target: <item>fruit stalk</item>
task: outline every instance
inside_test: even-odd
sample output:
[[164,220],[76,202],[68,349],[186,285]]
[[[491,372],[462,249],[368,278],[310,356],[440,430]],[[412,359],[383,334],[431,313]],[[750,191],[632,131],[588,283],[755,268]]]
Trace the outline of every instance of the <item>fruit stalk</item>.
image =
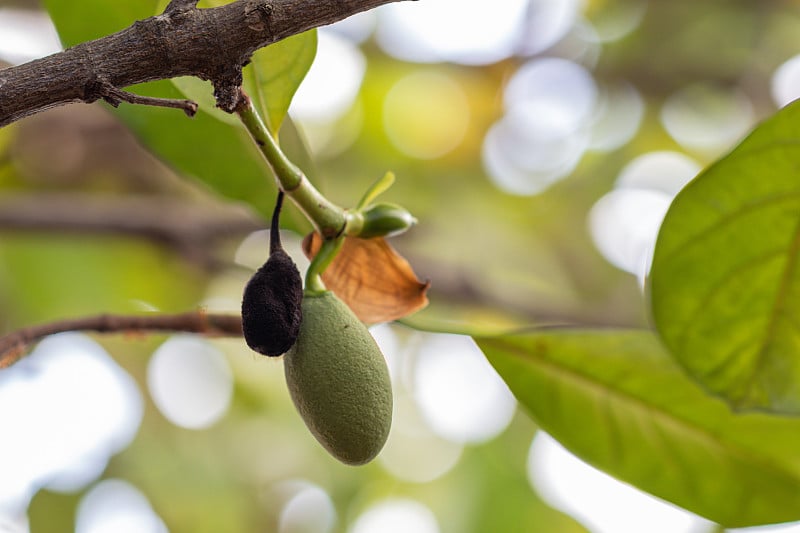
[[314,187],[302,171],[286,157],[247,95],[242,92],[242,97],[236,110],[237,114],[272,170],[278,183],[278,187],[288,195],[314,225],[317,231],[327,239],[343,234],[347,223],[347,215],[345,210],[331,202]]

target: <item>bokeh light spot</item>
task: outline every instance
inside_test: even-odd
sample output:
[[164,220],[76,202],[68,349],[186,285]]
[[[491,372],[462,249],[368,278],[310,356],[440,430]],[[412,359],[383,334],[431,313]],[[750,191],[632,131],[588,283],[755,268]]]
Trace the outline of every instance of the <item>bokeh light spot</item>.
[[522,24],[528,5],[527,0],[495,0],[489,10],[481,0],[438,0],[430,2],[420,2],[386,5],[378,10],[380,16],[376,37],[383,50],[397,58],[417,63],[448,61],[472,65],[489,64],[503,59],[513,54],[521,35]]
[[589,213],[588,222],[593,240],[598,249],[608,261],[621,269],[634,274],[643,281],[648,271],[659,228],[673,198],[700,170],[699,164],[680,153],[664,151],[645,154],[631,161],[621,172],[616,184],[616,188],[599,199]]
[[698,174],[702,167],[696,161],[681,153],[668,151],[655,151],[638,156],[626,165],[620,173],[616,183],[617,187],[631,188],[652,189],[661,191],[672,196],[676,195],[686,184]]
[[648,269],[658,230],[672,199],[669,195],[655,190],[629,189],[617,189],[606,194],[592,207],[589,217],[591,234],[598,249],[609,262],[621,269],[634,274],[643,279]]
[[392,383],[396,388],[400,383],[401,375],[404,369],[406,357],[400,346],[400,342],[391,324],[386,323],[370,326],[369,330],[379,347],[386,361]]
[[64,491],[78,490],[99,476],[105,468],[111,455],[125,448],[137,432],[143,413],[143,402],[135,382],[99,345],[84,335],[73,333],[65,333],[49,337],[41,342],[30,356],[0,374],[0,405],[16,407],[0,410],[0,424],[5,434],[14,436],[0,441],[0,508],[12,514],[24,511],[31,496],[41,487]]
[[389,499],[374,505],[358,517],[350,529],[348,533],[439,533],[440,530],[434,514],[428,507],[416,501],[407,499]]
[[383,111],[384,127],[391,142],[400,150],[410,156],[421,159],[433,159],[444,155],[457,147],[465,136],[470,118],[469,104],[462,88],[450,78],[442,74],[430,72],[418,72],[402,78],[392,87],[385,98]]
[[329,495],[321,488],[312,484],[307,484],[289,499],[281,511],[278,529],[279,533],[328,533],[333,530],[337,517],[334,505]]
[[744,135],[753,123],[754,113],[750,101],[740,91],[728,90],[705,84],[694,84],[679,90],[668,98],[661,111],[661,120],[668,133],[684,147],[701,150],[716,151],[727,149]]
[[[529,119],[531,123],[543,120],[557,133],[567,134],[576,130],[585,122],[593,111],[597,98],[597,88],[591,73],[579,64],[565,59],[553,58],[543,58],[528,62],[513,75],[504,92],[504,101],[507,112],[513,114],[517,113]],[[539,119],[543,114],[547,119]]]
[[778,107],[782,107],[800,97],[800,54],[788,60],[778,67],[772,76],[771,85],[771,90],[773,99]]
[[298,89],[290,107],[290,113],[300,121],[323,122],[331,122],[339,118],[352,106],[361,86],[366,68],[366,59],[357,46],[345,38],[331,31],[319,30],[317,54],[311,68]]
[[177,426],[192,429],[201,429],[212,425],[226,413],[230,403],[233,387],[232,374],[224,355],[205,340],[190,336],[175,336],[166,341],[155,351],[148,365],[147,380],[150,393],[156,405],[165,417]]
[[75,529],[76,533],[167,533],[167,528],[159,516],[155,513],[147,499],[140,491],[130,484],[124,481],[115,479],[109,479],[96,484],[82,499],[77,510],[76,525]]
[[548,435],[539,431],[533,441],[528,456],[528,476],[533,486],[550,505],[576,518],[594,533],[689,533],[711,532],[711,525],[708,521],[623,483],[588,465],[570,453]]
[[591,120],[598,99],[598,90],[590,73],[583,67],[571,61],[554,58],[531,60],[512,77],[504,93],[505,115],[489,129],[483,144],[483,163],[489,176],[498,188],[511,194],[528,195],[539,193],[555,182],[572,173],[589,144]]
[[405,391],[395,395],[391,430],[386,444],[379,457],[382,466],[396,478],[417,483],[425,483],[435,480],[449,471],[458,463],[463,449],[462,445],[444,439],[435,434],[420,414],[419,409],[412,396]]
[[596,108],[596,112],[591,129],[591,139],[588,149],[596,151],[605,152],[617,149],[628,143],[635,135],[641,124],[645,108],[644,99],[636,88],[626,82],[605,87],[600,91]]
[[354,43],[361,43],[367,40],[373,33],[377,25],[378,16],[374,9],[369,11],[364,11],[348,17],[333,24],[319,29],[319,31],[327,32],[329,31],[339,35]]
[[1,508],[0,511],[0,532],[5,533],[30,533],[29,521],[26,514],[17,514],[15,517],[10,514],[5,514]]
[[0,7],[0,59],[8,62],[14,65],[23,63],[55,53],[61,50],[61,45],[55,29],[48,16],[43,12],[34,10]]
[[570,174],[578,164],[588,144],[588,135],[583,131],[561,135],[553,131],[545,121],[528,123],[523,117],[516,115],[507,115],[491,127],[484,139],[482,152],[483,164],[492,182],[502,191],[517,195],[533,195],[541,192],[554,183]]
[[459,443],[473,443],[486,441],[496,436],[508,426],[515,411],[516,401],[505,383],[491,366],[473,340],[468,336],[448,334],[426,334],[417,354],[414,378],[414,394],[422,414],[434,432],[446,439]]
[[527,55],[533,55],[548,49],[564,37],[573,26],[579,13],[582,2],[578,0],[530,0],[524,22],[525,20],[525,30],[520,45],[521,51]]

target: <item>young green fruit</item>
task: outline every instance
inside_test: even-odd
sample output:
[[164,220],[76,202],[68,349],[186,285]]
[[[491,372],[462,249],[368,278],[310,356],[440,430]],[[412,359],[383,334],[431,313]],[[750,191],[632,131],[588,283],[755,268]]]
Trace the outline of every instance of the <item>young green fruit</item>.
[[282,248],[279,231],[279,217],[283,196],[282,190],[279,194],[272,220],[270,239],[270,257],[266,262],[252,277],[245,288],[242,303],[242,325],[244,338],[249,347],[258,353],[269,356],[278,356],[288,351],[295,342],[299,333],[302,316],[301,304],[303,295],[302,282],[298,269],[289,255]]
[[360,465],[371,461],[381,450],[387,439],[391,423],[392,409],[392,395],[390,378],[384,357],[370,333],[343,302],[330,291],[318,293],[306,293],[302,303],[303,320],[297,341],[284,358],[285,375],[289,391],[296,407],[313,435],[334,457],[347,464]]

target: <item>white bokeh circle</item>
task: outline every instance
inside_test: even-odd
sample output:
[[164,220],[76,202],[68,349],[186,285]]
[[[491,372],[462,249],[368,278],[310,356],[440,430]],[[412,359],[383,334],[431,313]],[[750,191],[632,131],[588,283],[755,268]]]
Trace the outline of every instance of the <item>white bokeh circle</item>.
[[202,429],[210,426],[220,419],[227,411],[232,397],[233,385],[232,373],[225,357],[219,350],[203,339],[187,335],[179,335],[171,338],[164,343],[154,352],[148,365],[147,376],[148,387],[154,402],[163,415],[175,425],[190,429]]

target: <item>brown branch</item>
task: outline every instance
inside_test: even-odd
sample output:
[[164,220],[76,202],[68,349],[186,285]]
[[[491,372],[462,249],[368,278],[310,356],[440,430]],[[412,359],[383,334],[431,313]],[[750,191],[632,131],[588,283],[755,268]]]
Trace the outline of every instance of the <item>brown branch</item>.
[[145,238],[172,247],[188,259],[208,267],[216,266],[210,245],[228,237],[240,237],[266,227],[261,219],[241,208],[214,204],[190,202],[160,197],[136,196],[105,196],[57,193],[53,194],[17,194],[0,197],[0,232],[15,231],[34,231],[119,234]]
[[106,81],[101,81],[100,93],[103,99],[115,108],[119,106],[120,103],[125,102],[132,104],[180,109],[184,111],[187,116],[192,117],[195,115],[198,109],[198,104],[190,100],[172,99],[164,98],[150,97],[139,95],[119,89]]
[[70,331],[91,331],[99,333],[117,333],[132,332],[141,333],[164,332],[186,332],[219,337],[223,336],[240,337],[242,333],[240,316],[233,315],[207,314],[201,311],[173,314],[134,316],[112,315],[107,314],[60,321],[23,328],[0,338],[0,369],[8,367],[20,360],[28,351],[30,345],[50,335]]
[[333,23],[360,12],[399,0],[239,0],[217,8],[197,9],[193,0],[172,0],[163,14],[140,21],[117,33],[72,47],[62,52],[15,67],[0,70],[0,127],[40,111],[73,102],[89,103],[102,98],[109,99],[107,85],[119,89],[143,82],[183,76],[195,76],[213,82],[219,108],[232,112],[238,102],[243,67],[256,49],[313,28]]

